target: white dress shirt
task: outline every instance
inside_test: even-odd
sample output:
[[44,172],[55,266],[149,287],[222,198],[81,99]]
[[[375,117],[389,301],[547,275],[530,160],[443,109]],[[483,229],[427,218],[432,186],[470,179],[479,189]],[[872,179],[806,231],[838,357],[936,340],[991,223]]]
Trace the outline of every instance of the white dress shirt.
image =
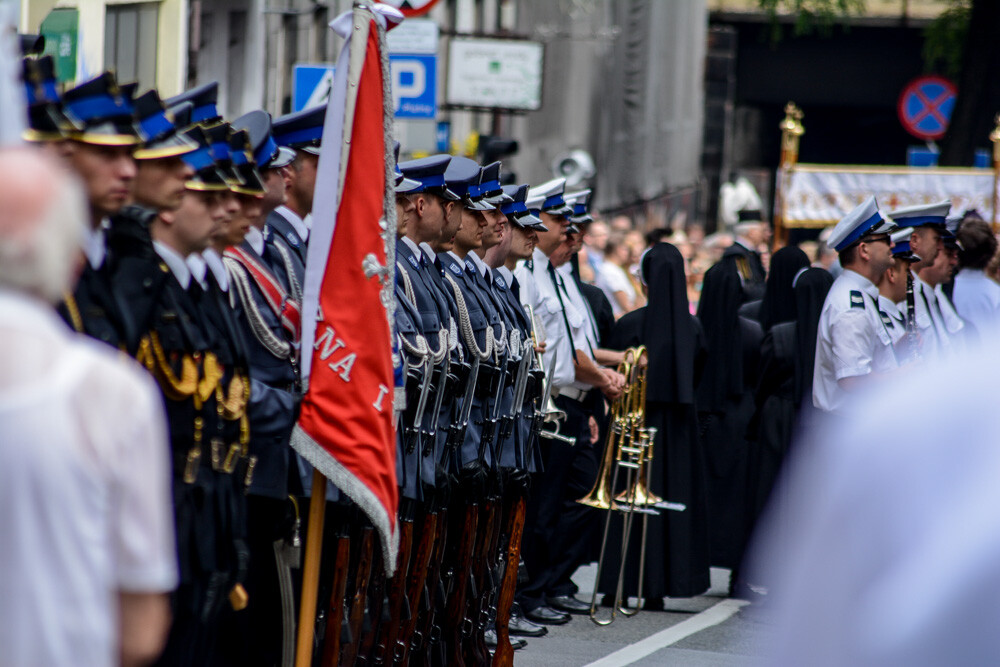
[[229,275],[222,258],[214,248],[209,248],[201,253],[208,267],[212,272],[220,289],[224,292],[228,292],[229,288]]
[[208,288],[207,275],[208,270],[206,261],[200,253],[191,253],[185,260],[192,276],[204,290]]
[[263,257],[265,246],[265,240],[262,231],[256,227],[251,225],[245,237],[246,241],[250,246],[259,256]]
[[898,367],[891,337],[883,323],[877,308],[878,289],[870,280],[851,270],[844,270],[831,287],[824,304],[818,326],[813,393],[813,405],[827,412],[842,413],[849,399],[848,392],[839,385],[838,380],[886,371]]
[[83,241],[83,249],[89,264],[95,270],[100,268],[104,263],[106,256],[106,232],[110,225],[110,220],[104,217],[96,229],[86,229]]
[[191,279],[191,271],[184,257],[178,252],[166,245],[158,241],[153,241],[153,247],[156,252],[168,267],[176,279],[185,290],[189,287]]
[[169,453],[161,396],[150,376],[134,362],[92,340],[72,333],[47,304],[0,288],[0,346],[8,352],[0,368],[0,536],[0,665],[83,665],[103,667],[118,664],[118,592],[155,593],[171,591],[177,583]]
[[574,350],[565,326],[568,321],[572,332],[583,324],[583,318],[571,304],[567,304],[565,317],[556,291],[556,287],[548,271],[549,263],[547,256],[535,247],[530,270],[525,262],[520,264],[514,274],[520,285],[520,299],[527,313],[529,307],[533,310],[536,321],[536,336],[539,342],[546,341],[546,349],[543,355],[543,362],[546,372],[552,372],[553,356],[556,362],[552,376],[553,386],[557,389],[571,387],[575,381]]
[[972,325],[981,337],[996,330],[1000,322],[1000,284],[988,277],[982,269],[962,268],[956,276],[953,292],[953,302],[959,316]]
[[[310,229],[306,221],[288,207],[284,205],[276,207],[275,212],[282,216],[285,220],[289,222],[299,237],[301,241],[306,242],[308,239]],[[311,222],[311,215],[307,214],[306,218]]]

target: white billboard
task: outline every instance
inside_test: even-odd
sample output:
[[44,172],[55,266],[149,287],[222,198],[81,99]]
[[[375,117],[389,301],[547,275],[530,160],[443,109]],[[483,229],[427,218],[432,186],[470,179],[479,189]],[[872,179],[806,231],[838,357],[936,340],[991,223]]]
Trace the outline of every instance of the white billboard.
[[520,40],[456,37],[449,40],[449,50],[446,103],[450,105],[508,109],[526,111],[538,110],[541,106],[541,98],[543,63],[543,44],[536,42]]

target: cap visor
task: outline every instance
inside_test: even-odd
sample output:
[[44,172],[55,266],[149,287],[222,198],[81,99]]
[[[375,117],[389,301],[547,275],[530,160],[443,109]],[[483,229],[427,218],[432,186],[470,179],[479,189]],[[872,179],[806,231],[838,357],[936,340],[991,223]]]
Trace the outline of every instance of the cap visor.
[[417,181],[410,179],[404,177],[395,187],[395,192],[398,194],[403,194],[412,192],[420,187],[421,183]]
[[155,142],[138,148],[132,152],[135,159],[160,159],[164,158],[182,156],[198,150],[198,145],[184,135],[179,134],[175,134],[164,140]]
[[278,151],[274,158],[263,167],[265,169],[274,169],[286,167],[294,161],[295,157],[295,151],[283,146],[279,146]]
[[483,200],[475,201],[465,200],[465,208],[469,210],[480,211],[488,211],[495,210],[495,206],[491,205]]
[[310,145],[306,146],[295,149],[300,151],[314,155],[319,156],[321,152],[321,146],[316,146]]

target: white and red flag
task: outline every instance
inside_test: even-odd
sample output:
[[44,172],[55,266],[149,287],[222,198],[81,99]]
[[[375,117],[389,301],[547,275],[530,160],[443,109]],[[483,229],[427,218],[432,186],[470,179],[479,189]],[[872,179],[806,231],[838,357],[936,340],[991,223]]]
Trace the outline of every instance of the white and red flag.
[[393,113],[385,31],[403,17],[393,8],[362,2],[330,24],[332,29],[346,39],[337,63],[324,126],[323,146],[318,168],[303,297],[301,367],[308,388],[303,399],[300,419],[292,437],[292,446],[363,510],[380,535],[387,575],[395,569],[398,540],[396,517],[398,503],[393,415],[392,300],[395,236],[395,218],[392,141],[389,135]]

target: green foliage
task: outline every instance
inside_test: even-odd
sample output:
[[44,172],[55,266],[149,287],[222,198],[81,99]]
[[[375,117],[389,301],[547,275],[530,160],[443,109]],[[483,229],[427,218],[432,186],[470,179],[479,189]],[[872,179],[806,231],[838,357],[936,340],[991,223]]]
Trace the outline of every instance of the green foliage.
[[923,49],[924,66],[929,70],[939,71],[956,81],[961,71],[965,43],[968,32],[972,0],[951,0],[949,7],[938,16],[924,31],[925,41]]
[[793,32],[795,36],[805,35],[816,31],[825,36],[830,34],[834,26],[853,15],[861,15],[865,11],[865,0],[758,0],[760,8],[765,11],[770,19],[771,41],[776,44],[783,36],[783,27],[778,17],[789,16],[794,17]]

